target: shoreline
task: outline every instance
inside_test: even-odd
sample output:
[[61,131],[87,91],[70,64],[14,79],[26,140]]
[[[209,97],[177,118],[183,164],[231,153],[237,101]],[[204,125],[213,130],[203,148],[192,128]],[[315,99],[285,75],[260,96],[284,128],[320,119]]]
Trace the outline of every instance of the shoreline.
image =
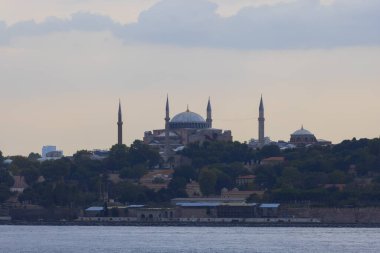
[[246,223],[242,222],[230,223],[202,222],[108,222],[104,221],[100,222],[67,221],[43,221],[45,222],[37,221],[0,221],[0,226],[125,226],[148,227],[269,227],[283,227],[316,228],[380,228],[380,223]]

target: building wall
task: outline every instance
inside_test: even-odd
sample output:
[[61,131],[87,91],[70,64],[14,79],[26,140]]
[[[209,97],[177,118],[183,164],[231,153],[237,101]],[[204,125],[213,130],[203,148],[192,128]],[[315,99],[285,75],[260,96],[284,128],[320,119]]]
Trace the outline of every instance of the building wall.
[[298,218],[319,218],[322,222],[327,223],[380,223],[380,208],[375,208],[290,208],[283,210],[283,214],[290,217],[294,216]]
[[184,207],[179,207],[177,210],[178,217],[181,218],[216,218],[217,216],[217,211],[215,207],[208,207],[210,208],[204,207],[188,207],[190,208]]

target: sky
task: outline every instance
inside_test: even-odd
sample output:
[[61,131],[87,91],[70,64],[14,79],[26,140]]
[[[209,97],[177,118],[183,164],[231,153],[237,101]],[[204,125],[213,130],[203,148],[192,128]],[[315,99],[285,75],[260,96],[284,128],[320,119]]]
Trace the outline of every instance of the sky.
[[235,140],[244,141],[257,137],[257,121],[260,96],[263,93],[266,121],[266,134],[273,140],[288,140],[291,133],[303,126],[321,139],[331,140],[335,143],[352,138],[372,138],[380,136],[380,70],[380,0],[136,0],[0,0],[0,149],[6,155],[27,154],[40,151],[43,145],[55,145],[69,155],[81,149],[107,149],[116,143],[118,99],[122,102],[124,125],[124,140],[128,145],[136,139],[143,139],[144,131],[164,128],[165,100],[168,93],[170,101],[171,116],[186,110],[186,106],[205,117],[207,100],[210,95],[213,109],[214,127],[231,130]]

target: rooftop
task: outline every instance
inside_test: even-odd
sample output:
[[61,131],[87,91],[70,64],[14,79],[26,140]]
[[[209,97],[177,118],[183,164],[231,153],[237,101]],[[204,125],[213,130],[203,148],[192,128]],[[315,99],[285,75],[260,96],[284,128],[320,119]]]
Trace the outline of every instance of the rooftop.
[[203,118],[203,117],[196,113],[195,113],[188,110],[187,111],[180,113],[173,117],[173,118],[171,121],[171,122],[176,123],[205,123],[205,121]]

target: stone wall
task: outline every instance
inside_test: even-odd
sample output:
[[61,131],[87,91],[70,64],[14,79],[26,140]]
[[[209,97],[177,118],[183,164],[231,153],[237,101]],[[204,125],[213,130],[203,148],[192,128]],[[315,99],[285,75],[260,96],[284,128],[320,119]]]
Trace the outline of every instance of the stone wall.
[[284,208],[282,212],[283,216],[291,217],[304,218],[316,218],[320,219],[322,223],[380,223],[380,208],[372,207],[374,208]]

